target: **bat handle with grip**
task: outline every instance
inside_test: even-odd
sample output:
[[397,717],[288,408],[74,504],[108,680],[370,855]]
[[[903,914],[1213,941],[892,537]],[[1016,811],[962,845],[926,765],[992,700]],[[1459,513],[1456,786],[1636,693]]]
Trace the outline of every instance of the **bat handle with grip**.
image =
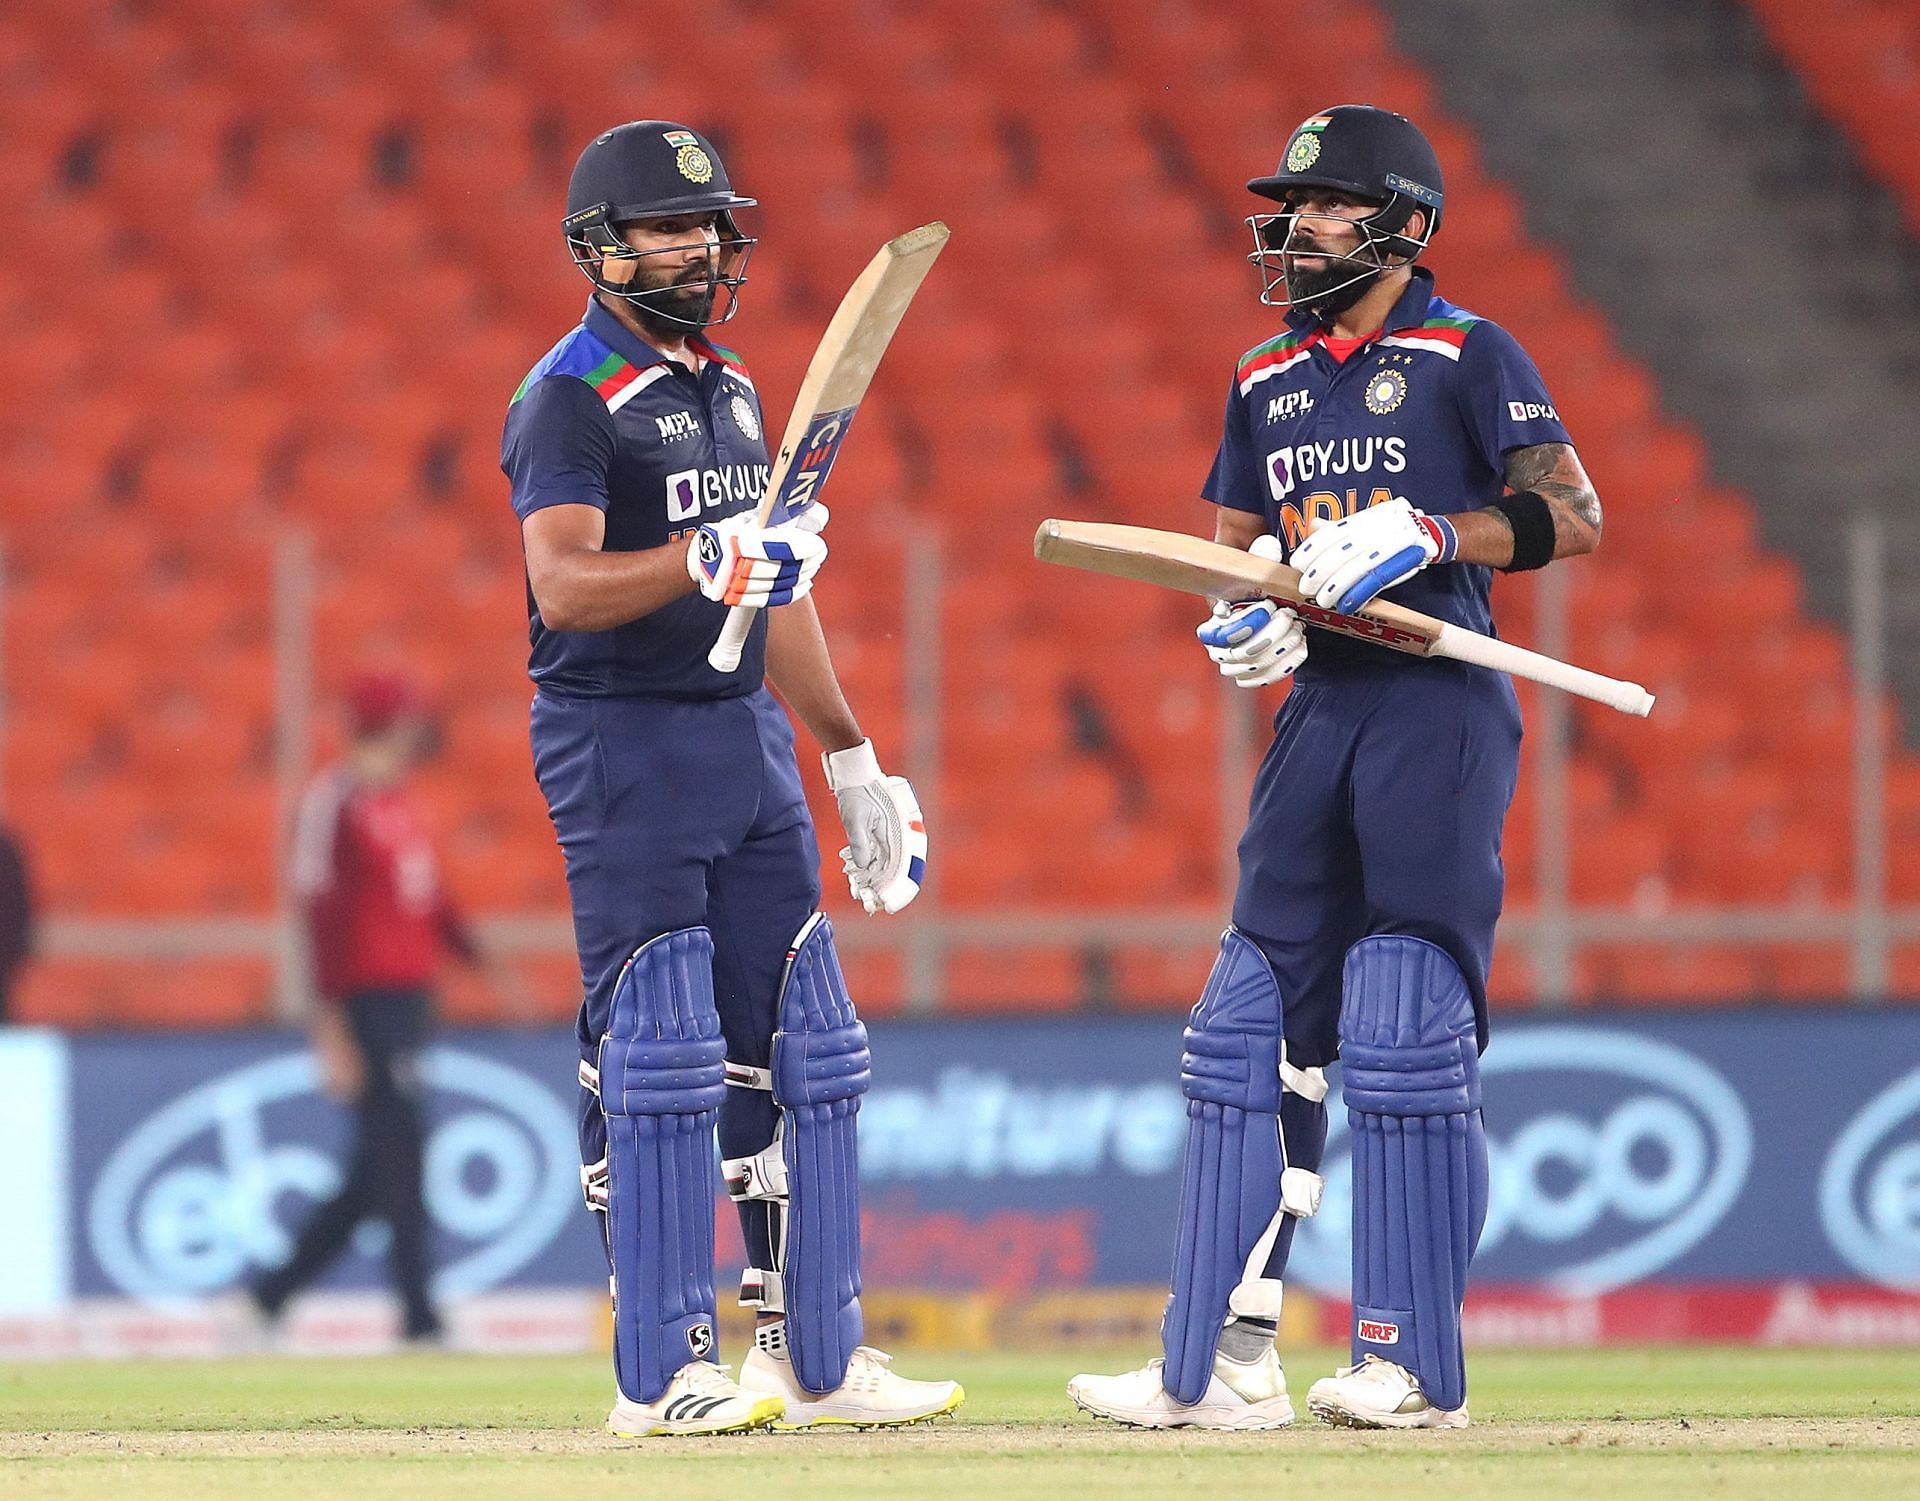
[[1654,703],[1654,695],[1637,683],[1614,679],[1478,633],[1443,625],[1433,644],[1432,654],[1498,670],[1600,703],[1635,717],[1647,717]]
[[738,667],[746,641],[758,611],[756,607],[744,605],[731,606],[720,636],[708,654],[708,663],[716,672],[731,673]]

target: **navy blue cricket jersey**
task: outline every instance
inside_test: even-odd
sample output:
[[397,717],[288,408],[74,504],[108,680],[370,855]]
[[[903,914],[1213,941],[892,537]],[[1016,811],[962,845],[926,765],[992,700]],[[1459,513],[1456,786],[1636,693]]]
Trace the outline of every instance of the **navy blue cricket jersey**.
[[[1222,441],[1202,494],[1216,503],[1259,515],[1292,555],[1311,517],[1335,520],[1399,496],[1433,515],[1484,509],[1504,494],[1504,457],[1513,448],[1570,441],[1534,362],[1505,329],[1434,295],[1432,273],[1418,268],[1376,337],[1338,362],[1324,346],[1325,325],[1305,314],[1290,315],[1287,332],[1252,349],[1239,360],[1227,405]],[[1431,565],[1381,596],[1452,623],[1493,635],[1490,595],[1492,570],[1480,564]],[[1322,668],[1394,665],[1398,654],[1318,630],[1299,676],[1310,679]]]
[[[689,342],[707,361],[697,374],[649,346],[595,300],[582,321],[535,366],[511,400],[502,437],[502,462],[518,517],[559,504],[589,504],[606,513],[605,551],[650,550],[686,536],[703,523],[751,509],[763,495],[770,471],[759,395],[738,355],[697,337]],[[750,693],[762,683],[767,621],[757,618],[736,671],[722,675],[707,665],[706,654],[720,634],[728,608],[695,592],[629,623],[601,632],[567,632],[547,629],[529,592],[530,675],[543,691],[569,696],[648,696],[681,699],[725,698]]]

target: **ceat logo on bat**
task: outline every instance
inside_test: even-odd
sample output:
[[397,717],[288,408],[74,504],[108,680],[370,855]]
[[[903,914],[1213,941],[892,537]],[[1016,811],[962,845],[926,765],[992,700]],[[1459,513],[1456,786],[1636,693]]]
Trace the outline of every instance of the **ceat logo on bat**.
[[1358,1338],[1363,1341],[1386,1345],[1393,1345],[1398,1343],[1400,1332],[1397,1324],[1374,1320],[1361,1320],[1358,1324]]

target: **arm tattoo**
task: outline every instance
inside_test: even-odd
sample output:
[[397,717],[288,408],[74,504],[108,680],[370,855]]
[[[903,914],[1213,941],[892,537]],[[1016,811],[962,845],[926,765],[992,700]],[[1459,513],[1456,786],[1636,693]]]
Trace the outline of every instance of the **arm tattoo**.
[[1553,511],[1557,555],[1586,552],[1596,545],[1602,528],[1601,503],[1570,445],[1562,443],[1546,443],[1513,450],[1507,455],[1504,480],[1513,491],[1530,490],[1545,497]]

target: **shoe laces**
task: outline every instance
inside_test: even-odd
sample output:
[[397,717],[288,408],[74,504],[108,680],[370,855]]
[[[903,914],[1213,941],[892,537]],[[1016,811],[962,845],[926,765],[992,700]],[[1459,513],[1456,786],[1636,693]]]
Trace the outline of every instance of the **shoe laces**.
[[697,1359],[681,1369],[680,1374],[685,1384],[691,1391],[714,1395],[731,1395],[738,1389],[730,1375],[731,1367]]
[[1350,1377],[1376,1385],[1383,1385],[1398,1381],[1419,1391],[1419,1383],[1404,1367],[1376,1355],[1369,1353],[1364,1356],[1359,1364],[1339,1371],[1342,1378]]
[[893,1357],[889,1354],[867,1346],[856,1346],[851,1355],[842,1388],[851,1387],[867,1390],[876,1389],[886,1377]]

